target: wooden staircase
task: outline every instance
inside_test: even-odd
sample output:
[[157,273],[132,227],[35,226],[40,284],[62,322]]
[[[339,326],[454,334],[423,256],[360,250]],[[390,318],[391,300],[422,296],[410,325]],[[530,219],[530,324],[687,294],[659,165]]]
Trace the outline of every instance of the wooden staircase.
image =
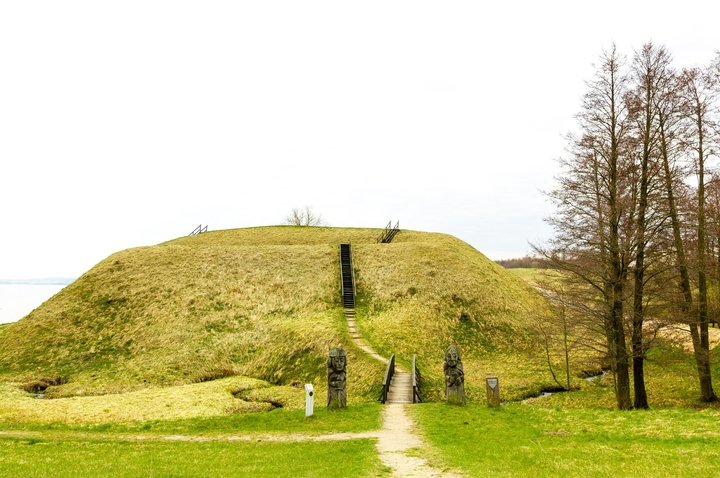
[[356,324],[355,301],[355,281],[352,260],[351,244],[340,244],[341,282],[341,289],[344,312],[347,321],[349,334],[359,348],[377,360],[388,364],[389,376],[386,372],[386,379],[389,379],[389,385],[383,384],[383,391],[387,386],[387,391],[383,393],[382,403],[408,404],[414,403],[416,395],[415,382],[411,373],[401,368],[396,368],[394,362],[394,355],[390,360],[392,364],[391,366],[387,358],[380,356],[361,336]]
[[341,276],[343,305],[346,309],[355,307],[355,292],[354,275],[352,263],[352,256],[351,245],[349,244],[340,244]]

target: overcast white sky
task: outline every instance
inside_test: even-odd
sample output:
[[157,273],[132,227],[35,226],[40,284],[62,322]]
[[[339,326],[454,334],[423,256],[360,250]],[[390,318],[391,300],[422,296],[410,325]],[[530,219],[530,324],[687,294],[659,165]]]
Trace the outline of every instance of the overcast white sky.
[[587,80],[600,51],[614,42],[629,56],[647,40],[668,46],[680,67],[706,64],[720,47],[720,5],[702,1],[582,2],[312,1],[0,1],[0,203],[3,211],[0,239],[0,279],[79,275],[113,252],[130,247],[153,244],[187,234],[200,223],[216,229],[279,224],[293,207],[311,206],[332,225],[380,227],[398,218],[404,228],[451,233],[494,259],[519,256],[550,234],[542,219],[551,212],[540,190],[549,188]]

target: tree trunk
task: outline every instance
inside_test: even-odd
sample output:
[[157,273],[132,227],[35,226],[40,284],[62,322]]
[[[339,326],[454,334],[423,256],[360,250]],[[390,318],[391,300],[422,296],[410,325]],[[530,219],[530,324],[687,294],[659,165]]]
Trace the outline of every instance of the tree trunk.
[[[632,403],[630,395],[630,388],[629,365],[625,334],[623,323],[623,304],[622,300],[614,300],[612,316],[612,335],[616,368],[616,398],[618,409],[623,410],[632,409]],[[615,294],[622,293],[622,284],[618,284],[614,289]]]
[[642,134],[643,138],[643,149],[641,159],[641,170],[638,197],[638,207],[636,229],[636,238],[637,246],[635,258],[632,334],[633,379],[634,397],[634,407],[641,409],[649,408],[644,378],[644,350],[643,337],[645,270],[647,215],[649,179],[649,167],[651,148],[651,141],[653,122],[653,90],[652,75],[646,70],[641,72],[643,81],[644,97]]
[[610,317],[608,334],[611,340],[614,355],[613,359],[616,365],[616,399],[618,408],[623,410],[632,408],[630,393],[629,366],[625,335],[623,310],[624,302],[624,295],[625,269],[623,261],[620,240],[620,220],[621,214],[619,186],[619,127],[617,123],[616,80],[617,65],[613,61],[610,72],[610,124],[609,189],[608,202],[610,213],[608,247],[610,254],[609,261],[609,277],[612,290]]
[[644,348],[642,331],[644,318],[643,301],[643,289],[641,285],[644,278],[643,264],[644,258],[641,254],[637,254],[641,257],[635,259],[639,261],[635,274],[634,307],[632,337],[632,353],[634,404],[635,409],[645,409],[649,408],[648,400],[644,378]]
[[[666,193],[673,234],[673,241],[676,258],[676,264],[680,277],[679,285],[683,298],[681,306],[681,312],[684,322],[689,325],[697,369],[702,401],[713,401],[717,399],[714,393],[711,378],[709,350],[705,354],[701,334],[701,329],[698,325],[699,319],[702,315],[698,312],[698,318],[692,319],[692,292],[684,244],[681,232],[679,216],[672,183],[673,179],[669,161],[668,146],[665,128],[666,124],[666,117],[661,113],[659,117],[660,135],[660,148],[663,164]],[[704,197],[704,166],[701,180],[702,190],[698,192],[699,197]],[[707,289],[705,283],[705,314],[707,310]],[[705,282],[704,270],[702,276]]]
[[566,388],[569,392],[571,385],[570,362],[568,340],[567,318],[566,316],[564,306],[562,310],[563,332],[564,346],[565,360],[566,382]]
[[[717,401],[712,385],[709,346],[708,313],[707,301],[706,256],[705,191],[703,137],[703,123],[701,105],[696,105],[696,117],[698,132],[698,225],[697,243],[698,263],[698,305],[697,330],[699,340],[693,340],[694,346],[697,341],[699,346],[695,348],[695,356],[697,363],[700,384],[701,400],[705,402]],[[691,330],[695,328],[695,324],[691,324]]]

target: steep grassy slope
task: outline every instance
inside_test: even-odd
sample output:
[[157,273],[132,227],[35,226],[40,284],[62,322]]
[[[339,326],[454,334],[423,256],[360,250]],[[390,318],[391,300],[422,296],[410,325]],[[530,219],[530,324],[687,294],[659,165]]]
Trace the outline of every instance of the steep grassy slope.
[[358,244],[355,253],[361,308],[359,324],[364,333],[377,348],[387,354],[394,352],[401,361],[409,362],[415,353],[425,379],[427,393],[432,398],[439,398],[443,387],[442,366],[445,351],[450,344],[456,344],[460,349],[463,359],[468,393],[474,398],[484,397],[486,375],[500,375],[505,399],[515,399],[538,392],[541,388],[552,385],[533,331],[534,324],[549,312],[545,300],[523,281],[518,279],[467,244],[451,236],[405,231],[392,244]]
[[379,351],[397,353],[402,362],[417,352],[432,396],[440,395],[443,352],[450,343],[458,343],[464,356],[470,394],[480,394],[485,373],[502,373],[507,397],[519,396],[550,381],[527,327],[542,314],[544,302],[529,286],[486,259],[472,247],[447,235],[403,231],[392,244],[376,244],[378,229],[268,227],[210,232],[153,246],[126,250],[110,256],[22,320],[0,330],[0,379],[27,384],[37,379],[63,377],[69,381],[49,388],[50,396],[120,392],[151,386],[178,385],[232,375],[242,375],[285,385],[313,382],[323,390],[327,351],[339,343],[348,350],[350,400],[372,400],[382,379],[383,367],[354,348],[347,335],[340,302],[338,243],[352,241],[359,291],[359,324]]

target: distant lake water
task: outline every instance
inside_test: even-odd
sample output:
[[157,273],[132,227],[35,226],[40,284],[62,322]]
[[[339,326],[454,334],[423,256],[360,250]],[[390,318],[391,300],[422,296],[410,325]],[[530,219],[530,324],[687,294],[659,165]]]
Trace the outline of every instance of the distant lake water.
[[0,323],[14,322],[22,318],[64,288],[67,285],[27,284],[0,284]]

